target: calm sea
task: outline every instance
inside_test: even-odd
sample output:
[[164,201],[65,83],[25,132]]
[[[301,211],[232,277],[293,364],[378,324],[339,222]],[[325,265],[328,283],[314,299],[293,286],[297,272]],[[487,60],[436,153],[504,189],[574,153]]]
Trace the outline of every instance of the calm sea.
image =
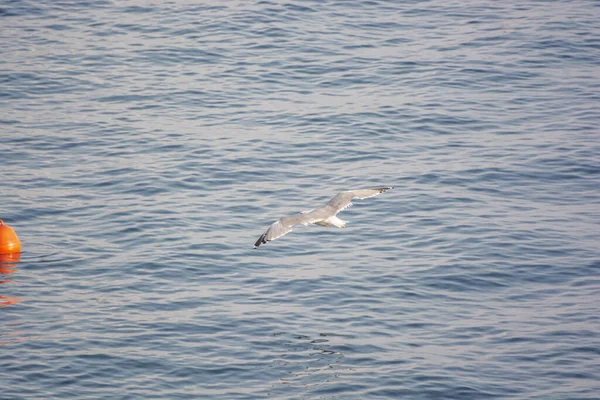
[[[416,1],[11,1],[0,4],[0,218],[18,231],[23,251],[19,259],[0,262],[0,399],[600,399],[600,3],[595,0],[524,1],[442,0]],[[279,217],[320,206],[339,191],[395,185],[395,189],[361,202],[339,215],[350,222],[346,228],[303,227],[254,251],[252,244]]]

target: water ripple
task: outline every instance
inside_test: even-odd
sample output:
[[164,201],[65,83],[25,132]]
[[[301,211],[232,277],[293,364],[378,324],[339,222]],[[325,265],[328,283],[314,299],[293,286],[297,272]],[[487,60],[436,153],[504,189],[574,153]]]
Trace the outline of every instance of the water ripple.
[[[0,260],[0,346],[7,350],[0,355],[2,398],[225,398],[229,399],[502,398],[527,399],[596,398],[599,391],[600,225],[597,62],[600,39],[594,5],[589,0],[518,3],[433,1],[427,3],[302,1],[212,4],[79,2],[10,2],[0,7],[3,65],[0,75],[2,180],[0,218],[16,229],[24,247],[20,257]],[[277,218],[321,205],[340,190],[392,184],[396,189],[344,211],[347,230],[300,226],[287,236],[254,251],[253,241]]]

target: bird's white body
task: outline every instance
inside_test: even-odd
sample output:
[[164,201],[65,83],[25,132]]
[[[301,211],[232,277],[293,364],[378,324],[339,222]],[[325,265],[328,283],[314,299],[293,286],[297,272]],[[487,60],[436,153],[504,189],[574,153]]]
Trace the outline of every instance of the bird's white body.
[[345,224],[349,221],[344,221],[340,219],[336,216],[334,216],[322,221],[318,221],[313,224],[330,227],[331,226],[335,226],[339,228],[345,228]]

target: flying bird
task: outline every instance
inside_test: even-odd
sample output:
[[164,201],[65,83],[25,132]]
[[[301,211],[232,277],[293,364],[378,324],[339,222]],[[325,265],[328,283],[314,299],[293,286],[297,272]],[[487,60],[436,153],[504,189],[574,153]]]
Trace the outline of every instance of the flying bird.
[[343,229],[348,221],[344,221],[338,218],[337,214],[352,205],[352,200],[357,198],[362,199],[373,197],[393,188],[394,187],[382,187],[384,188],[365,189],[341,192],[334,197],[325,205],[319,208],[293,215],[282,217],[270,226],[260,237],[254,245],[255,250],[261,245],[278,238],[292,231],[294,225],[301,224],[305,226],[312,224],[324,226],[335,226]]

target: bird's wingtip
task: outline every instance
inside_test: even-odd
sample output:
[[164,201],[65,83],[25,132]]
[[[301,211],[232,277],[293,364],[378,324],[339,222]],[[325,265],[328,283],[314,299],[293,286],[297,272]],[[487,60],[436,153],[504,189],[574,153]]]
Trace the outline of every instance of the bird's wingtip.
[[265,240],[266,233],[262,235],[261,236],[258,240],[257,240],[253,246],[254,249],[258,248],[261,244],[263,244],[267,242],[267,240]]

